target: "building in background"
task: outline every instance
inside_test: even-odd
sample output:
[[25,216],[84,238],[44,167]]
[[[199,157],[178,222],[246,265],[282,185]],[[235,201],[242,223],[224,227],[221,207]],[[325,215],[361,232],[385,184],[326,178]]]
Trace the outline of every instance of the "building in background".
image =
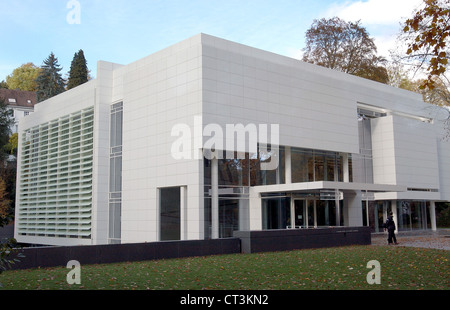
[[4,100],[8,107],[13,110],[14,123],[10,129],[13,134],[18,132],[18,126],[20,119],[33,113],[35,104],[37,103],[37,98],[35,92],[27,91],[16,90],[6,89],[0,88],[0,98],[4,99]]
[[420,95],[204,34],[200,34],[127,65],[98,61],[97,78],[37,105],[34,114],[20,121],[15,237],[19,242],[58,245],[101,244],[219,238],[230,237],[235,230],[298,229],[337,226],[370,226],[377,232],[390,209],[394,211],[399,230],[435,229],[435,201],[450,201],[450,144],[441,139],[444,133],[438,108],[423,102]]

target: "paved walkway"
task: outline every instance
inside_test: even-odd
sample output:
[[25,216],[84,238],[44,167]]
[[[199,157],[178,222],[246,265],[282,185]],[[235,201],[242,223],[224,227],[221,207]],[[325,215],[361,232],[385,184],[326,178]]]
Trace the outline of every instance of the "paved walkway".
[[[433,248],[437,249],[450,250],[450,235],[442,234],[425,234],[409,235],[401,234],[396,234],[398,245],[395,246],[421,247],[424,248]],[[387,245],[387,232],[384,234],[372,234],[372,245]]]

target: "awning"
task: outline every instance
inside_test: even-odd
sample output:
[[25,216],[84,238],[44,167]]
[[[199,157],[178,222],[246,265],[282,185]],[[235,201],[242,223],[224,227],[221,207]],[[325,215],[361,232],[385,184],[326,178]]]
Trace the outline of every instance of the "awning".
[[254,193],[268,193],[285,192],[308,191],[332,190],[347,191],[356,191],[379,192],[406,192],[408,187],[404,186],[387,184],[355,183],[349,182],[317,181],[316,181],[314,182],[308,182],[284,184],[264,185],[251,187],[251,191]]

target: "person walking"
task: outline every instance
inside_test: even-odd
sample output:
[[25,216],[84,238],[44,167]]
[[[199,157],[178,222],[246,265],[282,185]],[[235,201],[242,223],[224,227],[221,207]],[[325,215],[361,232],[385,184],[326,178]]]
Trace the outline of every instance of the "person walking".
[[396,227],[395,223],[393,219],[393,213],[391,210],[387,219],[384,226],[385,226],[385,232],[387,229],[388,233],[388,244],[390,245],[394,244],[398,244],[396,238],[395,233]]

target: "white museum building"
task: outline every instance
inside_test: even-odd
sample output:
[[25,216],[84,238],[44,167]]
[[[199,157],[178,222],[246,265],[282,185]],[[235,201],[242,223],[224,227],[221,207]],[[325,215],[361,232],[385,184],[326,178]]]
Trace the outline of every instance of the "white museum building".
[[424,102],[418,94],[204,34],[200,34],[127,65],[98,61],[97,78],[36,105],[34,113],[20,120],[15,233],[17,242],[48,245],[80,245],[147,242],[169,240],[195,240],[232,237],[235,230],[308,229],[342,226],[370,226],[373,232],[379,232],[388,212],[392,210],[399,231],[436,228],[435,202],[450,201],[450,142],[446,141],[443,120],[448,112]]

